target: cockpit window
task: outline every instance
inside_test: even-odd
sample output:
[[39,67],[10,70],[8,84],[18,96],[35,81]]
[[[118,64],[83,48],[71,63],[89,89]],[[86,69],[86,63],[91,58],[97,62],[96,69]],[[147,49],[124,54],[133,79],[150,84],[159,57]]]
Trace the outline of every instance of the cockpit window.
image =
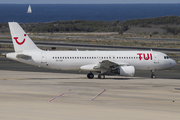
[[167,56],[164,56],[164,59],[169,59],[171,57]]

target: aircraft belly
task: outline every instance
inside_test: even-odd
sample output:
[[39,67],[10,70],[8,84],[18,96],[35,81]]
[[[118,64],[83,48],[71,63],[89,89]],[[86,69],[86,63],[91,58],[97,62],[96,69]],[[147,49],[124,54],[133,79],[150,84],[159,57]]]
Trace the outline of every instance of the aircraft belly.
[[53,61],[49,62],[49,67],[52,69],[69,70],[79,70],[80,66],[82,66],[82,63],[80,62],[74,63],[71,61],[67,61],[60,60],[56,61],[55,62]]

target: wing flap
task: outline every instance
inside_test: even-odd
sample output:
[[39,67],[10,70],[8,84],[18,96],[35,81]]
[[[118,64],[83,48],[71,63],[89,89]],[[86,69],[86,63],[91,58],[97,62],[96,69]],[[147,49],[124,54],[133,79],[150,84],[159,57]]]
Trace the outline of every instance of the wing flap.
[[107,60],[103,60],[105,61],[99,62],[95,67],[94,65],[94,69],[108,69],[115,68],[119,66],[126,66],[130,64],[128,63],[118,62],[114,62]]
[[118,63],[107,60],[103,60],[103,61],[96,64],[91,64],[85,65],[80,67],[80,70],[91,71],[107,71],[113,69],[111,68],[115,68],[119,66],[125,66],[130,65],[128,63],[124,63],[122,62]]

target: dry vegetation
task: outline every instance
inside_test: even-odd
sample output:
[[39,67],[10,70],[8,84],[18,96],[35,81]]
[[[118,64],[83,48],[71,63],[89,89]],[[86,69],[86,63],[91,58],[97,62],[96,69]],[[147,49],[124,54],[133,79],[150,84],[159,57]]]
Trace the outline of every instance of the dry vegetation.
[[[64,21],[59,21],[47,23],[36,23],[20,24],[26,32],[29,32],[30,37],[34,40],[40,41],[63,42],[69,43],[88,44],[112,45],[125,46],[132,46],[151,47],[174,48],[180,48],[180,41],[176,40],[176,41],[171,39],[180,39],[180,16],[166,16],[164,17],[152,18],[121,21],[115,20],[117,21],[86,21],[82,20]],[[9,29],[7,24],[2,23],[0,26],[0,31],[2,35],[0,35],[0,39],[10,39],[10,36],[5,36],[9,34]],[[0,48],[9,48],[5,45],[1,45]],[[147,40],[152,39],[157,38],[154,40]],[[165,41],[164,38],[169,39]]]

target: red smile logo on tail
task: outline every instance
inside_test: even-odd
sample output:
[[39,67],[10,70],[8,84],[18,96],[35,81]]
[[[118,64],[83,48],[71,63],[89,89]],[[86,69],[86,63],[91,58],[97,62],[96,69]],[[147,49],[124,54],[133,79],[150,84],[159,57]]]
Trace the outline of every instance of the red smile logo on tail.
[[[22,42],[20,42],[16,39],[18,39],[18,37],[14,37],[15,40],[18,45],[22,45],[25,41],[25,37]],[[26,37],[26,34],[23,35]]]

